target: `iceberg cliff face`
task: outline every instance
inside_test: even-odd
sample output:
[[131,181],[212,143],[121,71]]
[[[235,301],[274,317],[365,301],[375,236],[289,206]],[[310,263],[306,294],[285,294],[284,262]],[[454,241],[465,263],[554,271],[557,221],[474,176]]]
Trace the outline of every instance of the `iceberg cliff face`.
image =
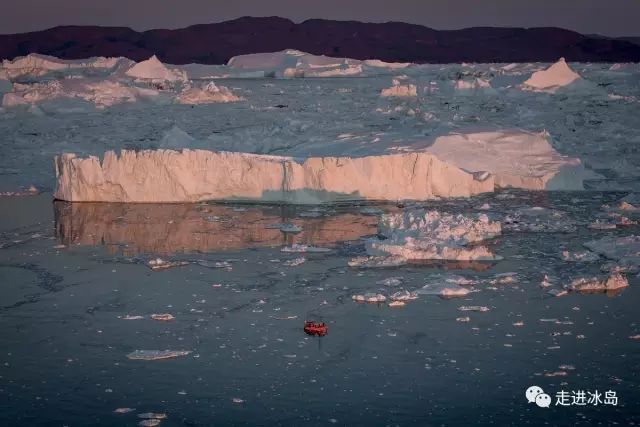
[[298,161],[293,158],[230,152],[216,152],[201,150],[147,150],[136,152],[123,149],[118,157],[113,151],[106,152],[102,164],[97,157],[78,158],[73,154],[64,154],[55,158],[57,185],[55,198],[68,201],[103,202],[194,202],[208,200],[243,200],[308,204],[352,200],[426,200],[438,197],[468,197],[479,193],[493,191],[494,181],[492,177],[477,181],[473,175],[428,153],[412,153],[354,158],[346,157],[319,157]]

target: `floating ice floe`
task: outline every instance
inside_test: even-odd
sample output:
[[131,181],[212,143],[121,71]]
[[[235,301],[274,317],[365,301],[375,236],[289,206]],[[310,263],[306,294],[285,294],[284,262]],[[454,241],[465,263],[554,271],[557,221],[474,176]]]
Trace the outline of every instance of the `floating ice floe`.
[[599,175],[585,169],[580,159],[564,156],[558,153],[549,142],[550,136],[547,132],[534,133],[529,131],[503,131],[445,135],[438,137],[426,151],[436,155],[439,159],[457,166],[464,170],[478,174],[488,172],[495,180],[496,188],[521,188],[535,190],[584,190],[583,180],[597,178]]
[[581,79],[580,75],[574,72],[567,64],[564,58],[559,58],[561,59],[545,70],[534,72],[530,78],[524,82],[522,89],[527,90],[554,93],[560,88],[568,86]]
[[478,215],[476,219],[461,215],[444,214],[437,211],[413,210],[409,209],[397,214],[386,214],[381,217],[378,228],[379,234],[387,239],[371,239],[367,241],[367,251],[372,255],[389,255],[404,258],[408,260],[495,260],[500,258],[483,246],[468,246],[472,244],[501,235],[501,227],[499,222],[490,220],[485,214]]
[[297,258],[283,262],[283,265],[291,267],[297,266],[302,264],[306,262],[306,258],[302,257],[298,257],[300,258]]
[[376,284],[379,285],[391,287],[395,287],[401,285],[404,281],[402,277],[390,277],[377,281]]
[[597,254],[590,251],[571,252],[567,250],[561,251],[561,259],[568,262],[592,262],[597,261],[601,258]]
[[378,303],[381,303],[386,301],[387,299],[385,295],[377,293],[366,293],[364,294],[360,294],[354,295],[353,294],[352,299],[357,302]]
[[587,242],[583,245],[592,251],[601,255],[611,260],[615,261],[615,265],[608,266],[609,271],[615,271],[617,265],[623,271],[636,271],[640,266],[640,236],[632,235],[623,237],[611,236],[602,238],[602,239]]
[[566,213],[559,211],[541,207],[528,207],[516,209],[505,217],[502,223],[504,231],[544,233],[571,233],[577,231],[577,226],[576,221],[568,217]]
[[221,103],[236,102],[242,100],[242,98],[233,94],[226,86],[218,86],[211,82],[202,87],[189,87],[182,90],[176,97],[176,102],[180,104],[186,104],[193,105],[200,104]]
[[120,414],[124,414],[129,413],[135,411],[135,408],[123,407],[122,408],[118,408],[113,411],[115,413]]
[[156,258],[148,261],[147,264],[152,270],[160,270],[187,265],[190,262],[184,261],[170,261],[164,260],[160,258]]
[[489,308],[485,306],[460,306],[457,310],[464,311],[483,312],[488,312],[489,310]]
[[175,358],[185,356],[191,353],[191,351],[177,350],[135,350],[134,352],[127,354],[127,358],[133,360],[155,360]]
[[595,277],[587,278],[580,278],[574,280],[566,287],[571,290],[581,292],[589,292],[612,291],[624,288],[630,286],[626,278],[620,274],[615,273],[603,279]]
[[353,158],[349,157],[308,158],[302,162],[290,157],[185,149],[180,152],[169,150],[122,150],[119,156],[112,151],[106,152],[102,161],[93,156],[83,159],[71,154],[58,155],[55,160],[57,183],[55,198],[68,201],[132,202],[193,202],[209,200],[254,200],[295,203],[317,203],[354,200],[391,200],[406,199],[425,200],[437,197],[465,197],[493,190],[493,180],[478,181],[474,176],[427,153],[411,153]]
[[323,253],[330,252],[332,249],[326,248],[313,246],[301,244],[292,244],[294,245],[283,247],[280,252],[303,253]]
[[384,268],[401,266],[407,264],[407,259],[403,257],[399,256],[363,256],[352,258],[349,262],[348,260],[348,265],[352,267],[369,268]]
[[170,321],[175,319],[176,318],[172,315],[168,313],[164,313],[160,314],[153,314],[151,315],[151,319],[159,321]]

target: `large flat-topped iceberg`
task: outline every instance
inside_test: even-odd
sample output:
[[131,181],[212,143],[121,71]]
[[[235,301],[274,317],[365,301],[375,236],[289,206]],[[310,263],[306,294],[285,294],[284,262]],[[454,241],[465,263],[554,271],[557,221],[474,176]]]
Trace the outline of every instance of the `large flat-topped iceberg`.
[[97,157],[79,158],[72,153],[55,157],[57,184],[55,198],[76,202],[193,202],[208,200],[240,200],[307,204],[356,200],[425,200],[441,197],[468,197],[479,193],[493,191],[494,185],[493,179],[476,180],[473,175],[428,153],[411,153],[353,158],[347,157],[317,157],[299,161],[293,158],[230,152],[217,152],[201,150],[147,150],[136,152],[123,149],[119,156],[111,151],[106,153],[102,162]]
[[456,134],[438,137],[432,146],[427,148],[427,152],[432,153],[445,162],[450,163],[470,172],[489,172],[495,176],[496,187],[510,187],[537,190],[583,190],[583,180],[598,177],[595,173],[585,169],[580,159],[561,155],[552,147],[548,140],[549,135],[545,132],[537,133],[518,131],[497,131],[461,134]]

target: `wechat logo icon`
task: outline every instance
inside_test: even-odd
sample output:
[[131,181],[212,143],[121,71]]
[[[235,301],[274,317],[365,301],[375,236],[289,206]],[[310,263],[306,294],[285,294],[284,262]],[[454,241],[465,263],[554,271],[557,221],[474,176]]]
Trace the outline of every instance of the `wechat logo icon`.
[[536,403],[536,405],[542,408],[548,408],[551,403],[551,399],[550,395],[544,393],[543,389],[538,386],[530,386],[525,393],[528,403]]

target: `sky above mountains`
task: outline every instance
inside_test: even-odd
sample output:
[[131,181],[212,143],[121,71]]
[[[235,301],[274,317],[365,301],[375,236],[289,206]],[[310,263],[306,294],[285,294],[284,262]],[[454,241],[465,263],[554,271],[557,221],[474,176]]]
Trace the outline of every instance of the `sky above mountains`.
[[111,0],[100,2],[93,0],[20,0],[4,5],[0,14],[0,32],[5,34],[40,30],[59,25],[87,25],[124,26],[139,30],[158,28],[178,28],[201,23],[218,22],[244,16],[281,16],[298,22],[312,18],[376,22],[399,21],[423,25],[437,29],[456,29],[474,26],[501,26],[526,27],[551,26],[565,28],[588,34],[600,34],[608,36],[640,36],[640,1],[636,0],[395,0],[199,0]]

